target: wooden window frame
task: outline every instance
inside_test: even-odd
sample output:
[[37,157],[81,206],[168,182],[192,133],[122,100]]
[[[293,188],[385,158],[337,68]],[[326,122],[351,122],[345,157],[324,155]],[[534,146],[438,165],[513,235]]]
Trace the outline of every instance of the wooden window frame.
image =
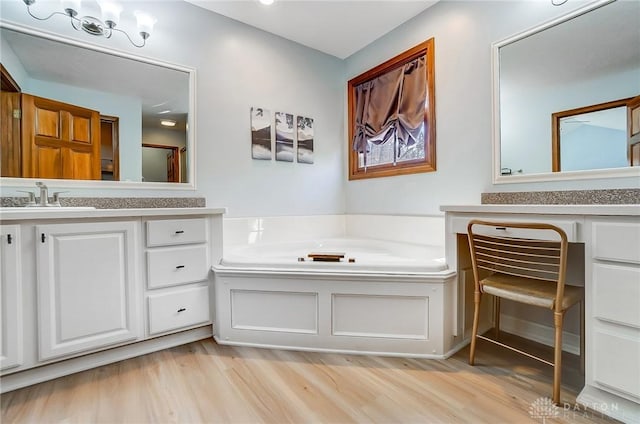
[[[436,139],[435,90],[434,38],[431,38],[348,81],[348,136],[349,180],[384,177],[436,171]],[[369,166],[365,169],[358,166],[358,153],[353,148],[353,142],[355,123],[356,102],[355,89],[359,85],[406,64],[422,55],[426,56],[426,71],[427,93],[425,105],[424,120],[427,129],[424,134],[425,152],[425,158],[423,159],[381,165]]]

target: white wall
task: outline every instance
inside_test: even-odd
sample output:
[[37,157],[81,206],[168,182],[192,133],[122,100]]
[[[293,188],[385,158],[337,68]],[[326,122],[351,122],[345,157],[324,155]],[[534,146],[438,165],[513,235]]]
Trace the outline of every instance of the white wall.
[[[492,124],[490,44],[585,4],[576,0],[556,8],[548,1],[442,1],[344,61],[323,54],[183,2],[168,1],[127,2],[120,28],[135,28],[130,12],[138,8],[151,11],[159,20],[146,48],[137,49],[116,33],[111,40],[95,38],[72,30],[64,20],[54,19],[41,23],[28,16],[22,0],[0,1],[3,19],[152,58],[195,68],[197,72],[196,152],[197,188],[195,192],[176,191],[76,190],[76,195],[135,196],[206,196],[208,205],[229,207],[229,216],[301,215],[346,213],[355,214],[440,214],[439,205],[478,203],[482,191],[511,191],[639,187],[640,182],[630,179],[492,185],[491,129]],[[435,37],[436,69],[437,171],[432,173],[346,182],[346,81],[430,37]],[[315,161],[313,165],[251,160],[249,114],[251,105],[308,116],[315,119]],[[12,187],[3,186],[3,194],[10,194]]]
[[582,6],[586,2],[572,1],[560,7],[552,6],[550,1],[444,1],[437,4],[347,59],[346,81],[428,38],[435,37],[435,56],[437,151],[437,171],[432,173],[346,182],[346,213],[421,214],[439,214],[440,204],[479,204],[481,192],[504,191],[559,190],[640,187],[640,182],[635,179],[592,180],[527,184],[492,184],[492,129],[491,44]]
[[[131,12],[140,8],[151,13],[159,20],[146,47],[137,49],[127,44],[126,38],[117,33],[108,40],[73,31],[61,16],[41,23],[28,16],[23,2],[19,0],[0,1],[2,19],[53,32],[65,36],[196,69],[196,191],[106,190],[73,190],[78,195],[117,196],[206,196],[208,206],[228,206],[229,216],[328,214],[344,212],[343,186],[345,175],[343,164],[344,149],[342,107],[344,96],[344,63],[340,60],[245,25],[181,1],[130,1],[123,3],[126,9],[122,15],[121,29],[136,28]],[[314,165],[252,160],[250,148],[250,106],[258,106],[315,118],[315,161]],[[2,195],[11,195],[14,187],[3,185]]]

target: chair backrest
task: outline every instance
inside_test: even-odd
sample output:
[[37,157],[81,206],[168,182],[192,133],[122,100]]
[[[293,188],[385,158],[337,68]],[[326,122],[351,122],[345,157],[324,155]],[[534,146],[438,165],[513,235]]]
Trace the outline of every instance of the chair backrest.
[[566,267],[568,244],[566,233],[561,229],[553,225],[544,223],[532,223],[496,222],[477,220],[471,220],[468,225],[468,235],[474,275],[477,286],[480,280],[479,276],[480,270],[485,270],[490,272],[553,282],[557,284],[556,303],[557,307],[562,304],[561,299],[564,294],[564,285],[566,274]]

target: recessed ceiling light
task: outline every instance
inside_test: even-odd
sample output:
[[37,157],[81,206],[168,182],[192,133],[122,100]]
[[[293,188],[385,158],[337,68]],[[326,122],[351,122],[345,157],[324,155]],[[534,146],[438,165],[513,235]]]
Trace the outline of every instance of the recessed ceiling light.
[[173,127],[176,126],[176,121],[170,120],[161,120],[161,125],[169,127]]
[[266,5],[270,5],[274,3],[274,0],[259,0],[261,4]]

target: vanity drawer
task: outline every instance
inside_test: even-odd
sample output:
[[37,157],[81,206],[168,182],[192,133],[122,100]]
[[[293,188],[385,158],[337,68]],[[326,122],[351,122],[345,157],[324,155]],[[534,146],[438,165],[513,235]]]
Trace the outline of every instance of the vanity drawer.
[[208,278],[209,269],[207,245],[197,245],[193,246],[169,248],[160,248],[147,251],[147,283],[149,288],[157,288],[175,285],[202,281]]
[[593,258],[603,260],[607,260],[634,263],[640,263],[640,224],[628,222],[595,222],[592,224],[593,238]]
[[594,317],[631,326],[640,329],[640,308],[638,308],[638,299],[640,299],[640,269],[636,268],[607,264],[593,263],[593,277]]
[[203,286],[148,296],[149,330],[149,334],[157,334],[210,321],[209,302],[209,292],[208,287]]
[[640,360],[640,333],[622,334],[616,334],[603,329],[599,329],[594,332],[593,356],[592,360],[594,381],[606,389],[610,388],[629,396],[637,401],[640,400]]
[[[508,223],[511,222],[528,222],[545,223],[557,226],[565,232],[569,242],[577,241],[577,221],[539,219],[534,217],[519,219],[511,219],[475,217],[457,217],[452,219],[452,225],[451,232],[466,235],[468,223],[473,219]],[[523,238],[537,237],[541,237],[539,232],[526,229],[513,228],[509,228],[505,230],[494,228],[485,227],[479,233],[490,236],[503,236]],[[558,240],[556,232],[549,232],[551,240]]]
[[205,218],[195,218],[191,219],[159,220],[146,221],[147,237],[147,247],[174,245],[196,243],[203,243],[207,241],[207,223]]

